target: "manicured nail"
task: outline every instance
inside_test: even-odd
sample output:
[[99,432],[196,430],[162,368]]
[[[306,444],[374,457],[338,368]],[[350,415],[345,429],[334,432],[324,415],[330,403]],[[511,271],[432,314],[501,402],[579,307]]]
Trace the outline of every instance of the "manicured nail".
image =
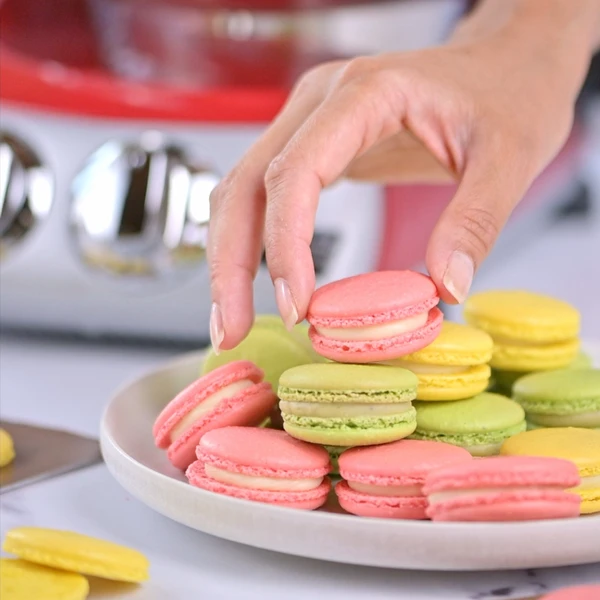
[[225,335],[221,310],[217,303],[213,303],[211,308],[210,321],[210,339],[214,351],[217,356],[220,352],[220,346],[223,341]]
[[283,278],[279,278],[274,281],[276,301],[279,311],[286,328],[291,331],[298,321],[298,312],[288,283]]
[[474,274],[474,264],[471,258],[466,254],[460,251],[454,251],[451,256],[445,273],[443,277],[443,283],[446,288],[458,303],[463,303],[466,299],[469,293],[471,287]]

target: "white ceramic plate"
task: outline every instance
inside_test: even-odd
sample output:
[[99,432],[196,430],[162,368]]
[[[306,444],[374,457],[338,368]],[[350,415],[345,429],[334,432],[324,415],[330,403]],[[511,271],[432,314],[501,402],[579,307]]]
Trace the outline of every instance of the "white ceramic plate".
[[164,452],[155,447],[151,431],[154,420],[161,408],[179,391],[197,377],[203,352],[194,352],[186,355],[140,378],[121,389],[108,405],[101,426],[101,447],[108,469],[127,491],[154,510],[189,527],[218,537],[269,550],[316,559],[379,567],[437,570],[477,570],[551,567],[600,562],[600,515],[575,519],[518,523],[441,523],[361,518],[328,509],[312,512],[281,508],[222,496],[195,488],[186,483],[184,476],[170,465]]

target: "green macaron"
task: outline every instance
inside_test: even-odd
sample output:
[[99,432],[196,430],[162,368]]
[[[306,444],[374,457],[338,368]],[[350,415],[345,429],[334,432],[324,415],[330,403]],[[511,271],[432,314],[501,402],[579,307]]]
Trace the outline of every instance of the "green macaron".
[[329,363],[296,366],[280,376],[278,394],[281,400],[280,407],[284,422],[284,429],[292,436],[298,439],[328,446],[359,446],[385,443],[408,437],[416,427],[415,411],[410,402],[416,397],[418,382],[416,375],[405,369],[384,366]]
[[600,428],[600,369],[562,369],[531,374],[519,379],[513,389],[513,397],[525,409],[530,428],[543,427],[573,427]]
[[280,317],[273,315],[257,315],[254,325],[247,337],[234,349],[222,351],[217,355],[211,348],[207,353],[202,368],[201,374],[203,375],[225,364],[239,360],[248,360],[254,363],[265,372],[265,381],[270,382],[274,390],[277,390],[280,375],[286,370],[296,366],[315,362],[319,359],[310,346],[305,326],[298,325],[290,333],[284,327]]
[[501,395],[485,392],[468,399],[446,402],[414,402],[417,413],[417,428],[411,438],[444,442],[466,448],[473,456],[489,456],[498,454],[504,440],[526,429],[525,413],[519,404]]

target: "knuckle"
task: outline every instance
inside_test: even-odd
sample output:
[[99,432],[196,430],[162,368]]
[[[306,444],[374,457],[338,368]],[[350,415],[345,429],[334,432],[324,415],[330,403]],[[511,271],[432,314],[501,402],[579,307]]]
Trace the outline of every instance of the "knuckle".
[[477,256],[485,256],[490,250],[500,232],[500,226],[496,217],[488,208],[471,207],[464,209],[461,213],[462,223],[464,232],[462,243]]
[[283,157],[277,157],[271,161],[265,173],[264,179],[264,183],[267,194],[267,199],[271,196],[277,196],[284,191],[293,172],[293,168],[289,166],[287,160]]
[[371,71],[373,67],[373,59],[369,57],[358,57],[349,61],[340,71],[338,79],[338,86],[344,86],[355,81]]

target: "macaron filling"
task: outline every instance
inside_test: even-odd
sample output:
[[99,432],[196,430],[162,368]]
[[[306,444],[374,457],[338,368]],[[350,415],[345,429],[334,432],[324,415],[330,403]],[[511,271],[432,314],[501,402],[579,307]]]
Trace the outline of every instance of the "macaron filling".
[[322,336],[332,340],[345,341],[367,341],[377,339],[392,338],[407,333],[415,331],[423,327],[427,324],[429,316],[429,312],[425,312],[390,322],[372,325],[348,327],[325,327],[318,325],[314,326],[317,333]]
[[386,403],[348,403],[340,402],[333,404],[320,403],[314,402],[301,402],[280,400],[280,410],[285,414],[303,417],[332,418],[345,418],[356,417],[363,418],[393,416],[409,411],[412,407],[411,402]]
[[535,425],[550,427],[578,427],[591,428],[600,427],[600,411],[594,411],[590,412],[586,412],[566,415],[552,414],[527,413],[527,419]]
[[183,417],[172,429],[170,433],[171,444],[186,434],[186,433],[200,418],[213,411],[222,401],[233,397],[242,391],[256,384],[252,380],[244,379],[232,383],[223,387],[207,397]]
[[600,474],[598,475],[581,477],[580,485],[570,491],[576,491],[576,492],[589,489],[596,488],[600,488]]
[[324,477],[314,478],[290,478],[258,476],[251,475],[234,472],[222,469],[206,463],[204,466],[206,476],[218,482],[242,488],[270,491],[281,491],[296,492],[313,490],[319,487],[323,481]]
[[362,482],[347,480],[348,486],[355,491],[366,494],[378,496],[399,497],[412,497],[423,496],[422,485],[392,485],[384,486],[371,484],[367,484]]

